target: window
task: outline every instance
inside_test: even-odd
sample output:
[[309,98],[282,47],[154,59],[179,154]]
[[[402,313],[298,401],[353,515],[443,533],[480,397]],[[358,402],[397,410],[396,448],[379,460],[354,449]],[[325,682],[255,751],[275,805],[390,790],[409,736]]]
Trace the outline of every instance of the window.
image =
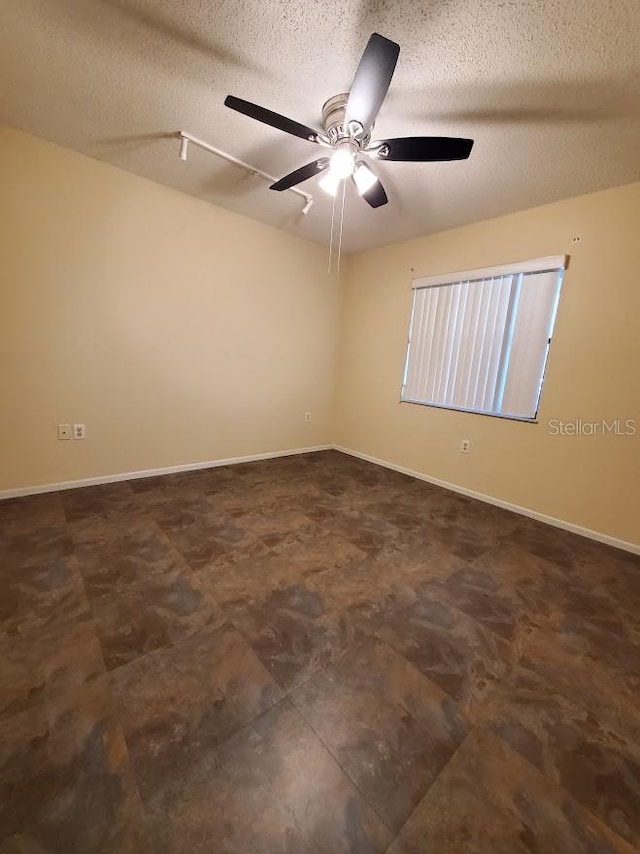
[[476,270],[413,280],[414,296],[401,398],[404,401],[525,420],[535,420],[566,260],[564,255],[493,268]]

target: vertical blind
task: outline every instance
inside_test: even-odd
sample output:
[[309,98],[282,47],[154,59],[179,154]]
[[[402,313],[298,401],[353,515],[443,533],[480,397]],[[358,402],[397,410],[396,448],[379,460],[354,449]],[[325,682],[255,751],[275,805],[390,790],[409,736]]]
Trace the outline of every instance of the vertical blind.
[[[469,271],[466,278],[452,276],[417,281],[414,285],[414,298],[402,391],[402,400],[525,419],[535,419],[566,259],[560,257],[527,263],[485,271]],[[549,270],[550,261],[557,265]]]

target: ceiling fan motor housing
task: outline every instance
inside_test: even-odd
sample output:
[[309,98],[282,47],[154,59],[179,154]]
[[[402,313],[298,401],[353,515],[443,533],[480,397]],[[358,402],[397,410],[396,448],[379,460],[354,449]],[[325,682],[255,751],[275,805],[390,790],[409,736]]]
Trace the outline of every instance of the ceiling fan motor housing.
[[372,127],[367,132],[359,122],[350,122],[348,127],[345,122],[346,109],[349,96],[349,93],[341,93],[328,99],[322,107],[322,122],[325,133],[331,144],[335,145],[344,140],[348,139],[354,141],[360,147],[367,145],[371,138]]

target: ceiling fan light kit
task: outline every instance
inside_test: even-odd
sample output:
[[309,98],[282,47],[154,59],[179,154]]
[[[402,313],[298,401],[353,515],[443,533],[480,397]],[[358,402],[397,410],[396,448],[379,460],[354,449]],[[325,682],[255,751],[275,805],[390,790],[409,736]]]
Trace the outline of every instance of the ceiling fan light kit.
[[374,124],[388,90],[398,60],[400,49],[398,44],[374,32],[369,39],[357,68],[350,91],[333,96],[326,101],[321,112],[323,132],[316,130],[251,102],[228,95],[223,103],[230,108],[282,131],[334,151],[329,157],[320,158],[295,170],[272,184],[270,189],[281,192],[328,170],[319,185],[331,195],[336,196],[341,181],[351,178],[359,194],[373,208],[387,204],[388,199],[376,171],[365,161],[383,161],[427,162],[465,159],[469,157],[474,140],[442,137],[411,137],[371,141]]
[[359,195],[365,195],[376,183],[378,179],[373,170],[365,163],[360,163],[354,171],[353,176],[354,182]]
[[334,198],[336,195],[342,179],[333,171],[329,170],[325,176],[319,181],[319,186],[328,194]]
[[341,179],[349,177],[353,174],[355,166],[356,151],[355,147],[349,142],[340,143],[330,158],[330,171],[334,173],[337,177]]

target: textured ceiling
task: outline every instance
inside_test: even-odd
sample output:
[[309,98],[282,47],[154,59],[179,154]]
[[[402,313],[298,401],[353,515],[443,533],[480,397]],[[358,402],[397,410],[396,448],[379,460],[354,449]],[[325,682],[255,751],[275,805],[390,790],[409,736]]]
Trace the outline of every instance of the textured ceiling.
[[318,128],[322,103],[332,95],[347,90],[369,34],[375,30],[401,44],[399,64],[373,136],[425,134],[474,137],[476,144],[469,161],[437,164],[380,163],[379,169],[391,203],[373,211],[352,192],[347,197],[343,248],[354,250],[386,243],[598,189],[640,180],[640,3],[636,0],[360,0],[348,3],[331,0],[229,0],[2,0],[0,7],[0,120],[117,166],[317,241],[328,241],[332,204],[313,180],[301,185],[316,201],[308,216],[301,216],[302,199],[290,193],[274,194],[265,182],[192,147],[187,164],[179,161],[175,131],[186,130],[278,177],[315,158],[319,149],[224,108],[222,99],[231,92]]

